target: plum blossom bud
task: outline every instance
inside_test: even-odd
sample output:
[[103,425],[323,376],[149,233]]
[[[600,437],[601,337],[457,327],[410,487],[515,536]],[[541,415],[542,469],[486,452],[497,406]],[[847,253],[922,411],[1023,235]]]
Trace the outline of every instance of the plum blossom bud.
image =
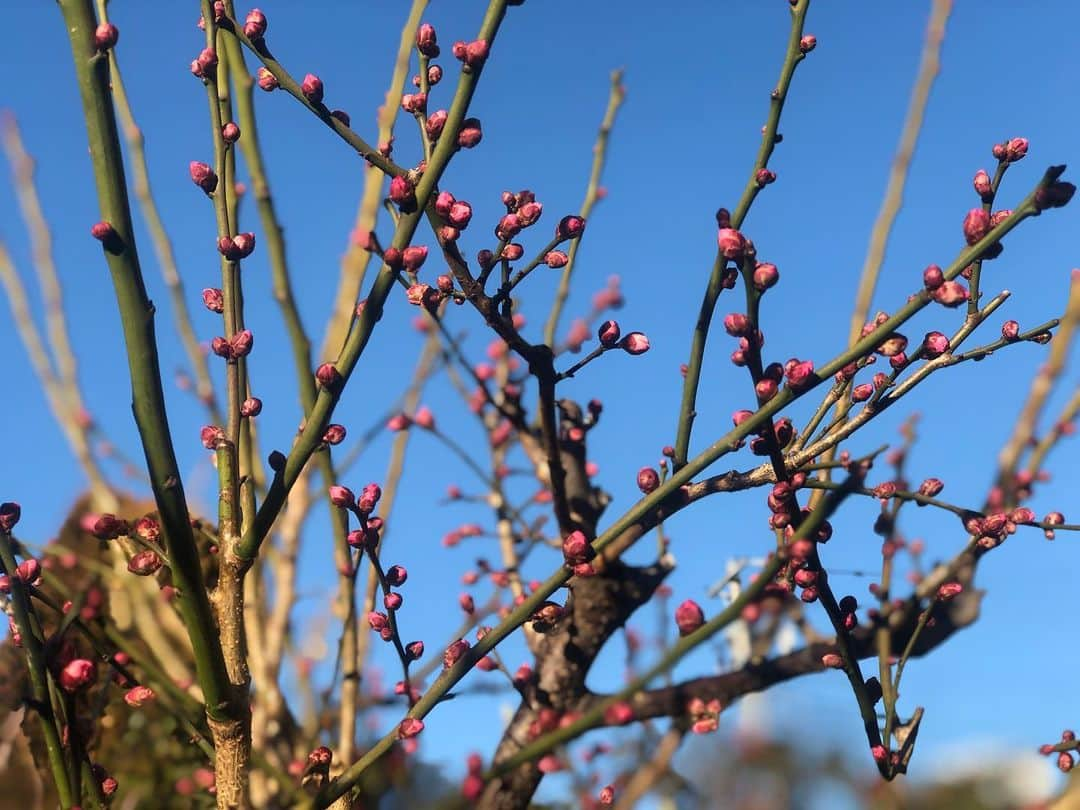
[[564,540],[562,546],[565,564],[570,567],[588,562],[596,553],[582,531],[574,530]]
[[96,48],[100,51],[105,51],[110,49],[115,46],[118,40],[119,33],[117,27],[111,23],[101,23],[96,28],[94,34],[94,43]]
[[229,121],[222,128],[222,136],[225,141],[229,143],[234,143],[239,140],[241,133],[237,123]]
[[130,689],[125,693],[124,698],[125,702],[130,706],[134,708],[138,708],[155,699],[156,695],[152,689],[146,686],[139,685]]
[[341,384],[342,378],[334,365],[330,363],[324,363],[319,366],[316,371],[315,376],[317,382],[321,388],[329,390],[335,389]]
[[974,245],[984,237],[990,230],[990,214],[981,208],[974,208],[969,211],[964,220],[963,225],[963,231],[967,244]]
[[610,706],[605,710],[603,715],[605,723],[609,725],[625,725],[631,722],[634,718],[634,712],[632,707],[627,701],[618,701]]
[[988,197],[992,193],[991,180],[988,174],[985,170],[981,169],[974,175],[973,185],[977,194],[984,198]]
[[1072,754],[1068,751],[1063,751],[1058,754],[1056,763],[1059,770],[1064,773],[1071,771],[1074,766],[1074,760]]
[[542,215],[543,208],[542,204],[534,200],[526,202],[519,206],[516,212],[519,219],[523,227],[528,227],[536,223]]
[[260,67],[257,72],[257,85],[263,90],[267,92],[273,91],[279,87],[279,81],[266,67]]
[[423,93],[418,93],[414,94],[403,94],[401,101],[401,107],[403,111],[415,115],[425,113],[427,106],[427,96]]
[[469,43],[455,43],[453,47],[454,56],[460,60],[467,66],[471,68],[480,67],[485,61],[489,52],[489,46],[487,40],[476,40]]
[[223,294],[221,289],[215,288],[207,288],[202,291],[202,298],[204,305],[208,310],[219,314],[223,312],[224,307]]
[[949,582],[941,585],[937,592],[937,599],[941,601],[949,601],[962,592],[963,586],[957,582]]
[[221,442],[225,441],[226,437],[224,431],[221,427],[210,425],[202,427],[200,431],[200,441],[206,449],[213,450],[217,448]]
[[[504,248],[501,255],[503,258],[509,261],[515,261],[520,259],[524,253],[524,249],[522,245],[518,243],[509,243]],[[515,319],[522,317],[520,314],[514,315]]]
[[475,603],[473,597],[467,593],[461,593],[458,600],[461,609],[467,614],[472,615],[475,611]]
[[640,355],[648,351],[650,347],[649,341],[646,335],[640,332],[632,332],[623,337],[618,346],[631,355],[635,356]]
[[407,657],[411,660],[417,660],[423,657],[424,649],[424,645],[423,641],[415,641],[405,645]]
[[464,120],[458,134],[457,142],[459,147],[469,149],[473,148],[481,142],[483,133],[481,123],[477,118],[469,118]]
[[752,281],[756,291],[763,292],[776,284],[779,279],[779,274],[775,265],[768,263],[757,263],[757,264],[752,276]]
[[932,264],[925,269],[923,275],[923,281],[925,288],[932,291],[941,287],[945,280],[943,271],[940,266]]
[[210,194],[216,189],[218,181],[218,177],[208,164],[196,161],[192,161],[189,165],[189,171],[192,181],[206,193]]
[[10,533],[19,520],[21,515],[21,508],[19,504],[15,502],[5,502],[0,504],[0,531]]
[[817,43],[816,36],[807,34],[801,37],[799,44],[799,49],[802,54],[806,54],[815,49]]
[[575,215],[569,215],[562,218],[558,224],[555,231],[557,238],[563,241],[578,238],[582,235],[585,225],[585,221],[582,217]]
[[547,253],[544,258],[544,262],[549,268],[556,269],[564,267],[568,262],[568,257],[566,253],[562,251],[555,250]]
[[430,58],[435,58],[439,56],[440,50],[437,44],[437,37],[435,27],[428,23],[422,23],[417,31],[416,40],[417,50],[424,56]]
[[926,478],[920,485],[918,489],[918,493],[927,497],[935,497],[943,491],[944,484],[940,479],[934,478]]
[[96,679],[97,673],[96,663],[88,659],[76,658],[67,663],[59,674],[58,680],[60,685],[65,691],[72,692],[78,691],[93,684]]
[[776,173],[766,168],[761,168],[755,174],[755,183],[760,188],[761,188],[776,181]]
[[394,611],[400,608],[403,602],[403,599],[401,595],[397,593],[392,592],[385,595],[383,600],[385,608],[389,611]]
[[922,348],[922,352],[925,357],[932,359],[948,352],[950,348],[950,342],[947,336],[940,332],[936,331],[932,331],[925,334]]
[[959,307],[967,301],[969,297],[969,291],[964,285],[956,281],[947,281],[934,291],[933,296],[934,300],[946,307],[953,308]]
[[329,498],[334,506],[340,508],[352,508],[355,504],[355,495],[349,488],[341,485],[331,485],[328,490]]
[[248,12],[242,29],[245,36],[252,40],[258,40],[264,37],[267,27],[267,20],[262,11],[256,8]]
[[91,228],[91,235],[97,240],[107,244],[114,242],[119,237],[111,224],[104,221],[102,221],[94,224]]
[[813,382],[815,378],[814,369],[814,365],[812,361],[807,360],[805,361],[798,361],[790,365],[785,371],[786,378],[789,385],[794,389],[800,389]]
[[324,96],[324,86],[322,81],[318,76],[309,73],[305,75],[301,87],[302,93],[309,102],[313,104],[320,104]]
[[415,195],[415,188],[412,182],[404,176],[395,176],[390,183],[389,197],[391,201],[398,205],[402,212],[406,213],[410,213],[416,209],[417,202]]
[[614,786],[609,784],[600,790],[598,797],[598,803],[601,805],[610,805],[614,803],[615,794],[615,790]]
[[1004,160],[1009,163],[1017,162],[1026,156],[1029,146],[1029,142],[1027,138],[1019,137],[1014,137],[1004,144]]
[[438,64],[429,66],[427,74],[428,78],[428,82],[430,86],[435,86],[440,82],[443,76],[443,70]]
[[451,644],[444,653],[443,662],[446,668],[452,667],[467,652],[470,647],[469,641],[465,639],[459,639]]
[[723,323],[725,330],[728,334],[736,337],[749,335],[752,325],[749,318],[745,314],[739,313],[730,313],[724,317]]
[[[363,489],[360,496],[357,500],[357,505],[360,511],[366,514],[372,512],[380,499],[381,499],[382,491],[378,484],[372,483],[368,483]],[[373,522],[369,520],[369,528]]]
[[473,213],[471,205],[465,201],[455,201],[449,208],[446,218],[450,226],[459,230],[464,230],[468,225],[471,219]]
[[636,479],[638,488],[645,494],[649,494],[660,486],[660,479],[659,475],[655,469],[651,467],[642,467],[639,471]]
[[423,429],[432,430],[435,426],[435,420],[432,412],[427,406],[423,406],[415,412],[412,420],[416,425]]
[[873,395],[874,389],[874,385],[870,383],[864,383],[854,387],[852,391],[852,400],[855,402],[860,402],[868,400]]
[[405,268],[414,272],[420,268],[425,262],[429,252],[427,246],[408,246],[401,253],[401,261]]
[[218,58],[216,52],[213,48],[205,48],[200,53],[196,59],[192,62],[190,67],[192,74],[199,78],[204,78],[214,75],[218,62]]
[[437,110],[428,117],[425,123],[425,128],[428,136],[431,141],[436,141],[442,133],[448,118],[448,112],[445,110]]
[[495,229],[495,234],[498,239],[502,241],[508,241],[521,231],[521,225],[517,215],[511,213],[503,216],[499,221]]
[[415,737],[422,732],[424,728],[424,724],[421,719],[413,717],[408,717],[400,722],[398,729],[398,739],[409,739]]
[[721,253],[725,259],[736,260],[742,257],[746,248],[746,240],[740,232],[730,227],[722,227],[718,232],[718,246]]
[[619,324],[613,320],[607,320],[601,324],[598,330],[598,338],[602,346],[606,348],[614,348],[618,343],[621,336],[621,330]]
[[247,356],[251,352],[253,345],[253,335],[250,330],[245,329],[233,336],[229,341],[230,354],[231,358],[241,358]]
[[687,599],[677,607],[675,614],[675,621],[681,636],[689,635],[701,627],[705,621],[703,612],[701,608],[695,601]]
[[130,573],[139,576],[151,576],[161,568],[164,563],[162,559],[157,553],[152,550],[147,549],[137,553],[128,561],[127,568]]
[[823,665],[827,668],[839,669],[843,668],[844,665],[842,657],[836,653],[828,653],[823,655],[821,660]]
[[261,399],[254,397],[249,397],[241,404],[240,413],[242,417],[253,417],[259,415],[262,409],[262,403]]
[[345,439],[347,432],[345,426],[338,424],[329,424],[322,438],[323,442],[329,445],[338,445]]
[[388,584],[393,587],[398,587],[402,585],[406,582],[408,576],[407,569],[400,565],[392,565],[386,570],[385,575]]

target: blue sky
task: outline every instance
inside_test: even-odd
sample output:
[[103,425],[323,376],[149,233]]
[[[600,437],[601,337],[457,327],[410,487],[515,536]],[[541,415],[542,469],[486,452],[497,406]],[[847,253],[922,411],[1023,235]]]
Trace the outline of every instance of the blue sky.
[[[610,518],[635,500],[634,474],[672,440],[689,335],[715,249],[715,208],[734,205],[753,159],[789,25],[785,3],[604,4],[531,1],[509,13],[471,110],[485,124],[483,145],[457,158],[443,185],[474,204],[477,223],[495,223],[502,189],[532,188],[546,207],[541,231],[580,204],[611,69],[624,67],[628,94],[610,146],[606,198],[589,222],[568,315],[581,313],[609,275],[619,274],[627,301],[619,322],[648,333],[654,349],[644,357],[609,356],[565,385],[565,396],[606,401],[602,425],[590,435],[590,453],[614,498]],[[783,277],[762,307],[771,360],[796,355],[824,363],[842,346],[871,224],[876,215],[921,49],[928,3],[817,3],[806,24],[820,44],[797,72],[772,165],[780,178],[757,201],[744,229]],[[1080,25],[1080,9],[1058,0],[1018,14],[1011,3],[957,4],[902,211],[886,259],[875,308],[894,309],[917,287],[926,263],[947,264],[962,245],[960,220],[977,202],[969,181],[977,168],[991,168],[990,145],[1017,134],[1031,139],[1029,156],[1008,173],[999,205],[1024,197],[1047,165],[1080,160],[1073,96],[1078,57],[1046,36]],[[1080,653],[1059,641],[1063,609],[1080,553],[1068,535],[1051,544],[1031,531],[1014,537],[985,561],[978,582],[988,591],[981,622],[905,672],[904,708],[928,707],[913,768],[972,740],[1030,749],[1077,720],[1056,696],[1068,692]],[[39,159],[38,182],[52,230],[87,404],[110,438],[130,456],[140,455],[130,414],[127,373],[108,273],[88,229],[99,217],[63,22],[54,4],[19,4],[8,12],[8,63],[18,67],[0,98],[18,117],[29,149]],[[212,208],[187,178],[188,161],[210,159],[205,93],[186,66],[202,46],[196,3],[143,6],[113,2],[120,57],[136,116],[146,135],[151,174],[203,339],[215,336],[215,317],[197,307],[199,289],[218,284]],[[362,161],[284,94],[257,95],[260,125],[302,314],[318,343],[363,179]],[[923,414],[910,477],[936,475],[947,483],[945,495],[966,506],[980,504],[1029,376],[1048,350],[1025,345],[934,378],[849,445],[854,453],[897,439],[896,425],[915,410]],[[328,105],[346,109],[360,134],[371,134],[407,4],[267,1],[271,48],[296,76],[315,71],[325,82]],[[498,557],[491,540],[445,551],[441,534],[465,520],[491,521],[464,506],[434,508],[449,482],[477,487],[442,448],[417,435],[392,528],[388,560],[410,567],[401,619],[407,635],[437,646],[456,623],[457,575],[480,556]],[[24,536],[46,540],[85,482],[53,423],[9,319],[0,322],[6,377],[0,498],[22,502]],[[984,290],[1014,292],[1001,314],[1029,326],[1059,314],[1077,254],[1075,206],[1024,224],[984,275]],[[770,544],[760,492],[707,501],[669,524],[680,566],[670,581],[677,598],[700,598],[731,557],[759,553]],[[258,251],[244,265],[255,391],[266,403],[259,423],[264,447],[285,449],[299,417],[284,329],[270,295],[265,254]],[[336,418],[359,434],[392,400],[410,372],[420,345],[404,296],[395,296]],[[843,678],[831,673],[788,687],[775,727],[820,723],[825,736],[863,750],[858,715]],[[747,374],[729,364],[730,339],[717,329],[702,386],[694,445],[700,448],[727,429],[731,411],[751,405]],[[437,710],[424,737],[427,756],[459,765],[460,750],[489,750],[497,736],[494,702],[460,700]],[[196,403],[168,380],[169,415],[194,504],[210,505],[210,470],[197,436],[204,419]],[[825,561],[846,569],[876,569],[879,543],[870,532],[874,505],[862,502],[840,517]],[[318,518],[304,556],[302,616],[312,617],[331,586],[326,522]],[[926,538],[931,559],[949,556],[963,540],[954,518],[921,511],[905,516],[905,534]],[[159,302],[159,339],[164,369],[184,364],[149,241],[144,236],[140,252],[151,295]],[[1038,492],[1032,508],[1072,513],[1080,476],[1068,449],[1052,458],[1053,484]],[[444,44],[474,37],[483,3],[433,4],[429,14]],[[465,444],[483,438],[440,378],[424,398]],[[9,186],[0,195],[0,235],[29,279],[29,248]],[[537,271],[527,285],[523,310],[537,339],[557,279]],[[390,437],[382,436],[347,481],[357,487],[383,476]],[[910,337],[956,325],[955,313],[929,309],[907,330]],[[477,318],[464,309],[454,312],[454,328],[468,330],[478,359],[486,342]],[[617,655],[597,666],[595,687],[612,686],[622,669]],[[412,131],[403,126],[395,159],[408,164],[417,155]],[[836,587],[864,597],[869,579],[837,575]],[[484,224],[462,240],[468,254],[486,246]],[[679,673],[709,672],[716,660],[702,653]],[[557,562],[537,555],[530,573],[543,578]],[[740,309],[738,294],[724,293],[717,315]],[[434,92],[433,107],[447,103],[453,84],[448,80]],[[259,231],[252,206],[245,203],[244,222]],[[634,624],[651,629],[654,616],[645,610]],[[508,664],[525,660],[520,648],[510,647]],[[648,542],[630,556],[644,560],[654,544]],[[806,407],[789,414],[801,425]]]

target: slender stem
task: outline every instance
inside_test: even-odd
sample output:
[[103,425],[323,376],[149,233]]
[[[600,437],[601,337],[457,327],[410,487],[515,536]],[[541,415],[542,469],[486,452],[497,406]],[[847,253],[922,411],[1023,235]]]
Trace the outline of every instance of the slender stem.
[[234,701],[202,574],[182,484],[171,439],[156,345],[153,306],[148,298],[137,255],[120,146],[109,87],[108,61],[93,48],[96,21],[90,0],[59,0],[70,40],[82,102],[102,218],[115,232],[104,245],[122,322],[132,386],[133,410],[141,437],[166,547],[173,565],[172,574],[180,592],[179,609],[192,643],[198,679],[210,718],[224,718],[243,712],[243,708]]
[[[810,0],[800,0],[791,7],[792,20],[785,56],[778,83],[771,95],[770,109],[757,155],[746,186],[731,218],[731,227],[737,230],[741,227],[761,187],[757,180],[758,171],[765,169],[778,140],[779,121],[796,67],[805,57],[800,46],[805,18],[809,8]],[[727,261],[718,249],[705,291],[692,338],[690,356],[685,376],[672,466],[675,471],[687,463],[692,429],[696,414],[696,403],[708,335],[718,299],[722,290]]]

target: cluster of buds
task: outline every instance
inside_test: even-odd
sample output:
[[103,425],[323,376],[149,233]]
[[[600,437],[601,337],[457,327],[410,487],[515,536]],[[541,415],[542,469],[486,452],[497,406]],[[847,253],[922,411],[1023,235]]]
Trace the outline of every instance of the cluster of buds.
[[452,47],[452,52],[455,58],[462,62],[467,70],[479,68],[483,65],[489,53],[489,43],[485,40],[475,40],[468,43],[461,41],[455,42]]
[[596,552],[592,545],[583,532],[577,529],[568,535],[563,541],[562,548],[565,566],[579,576],[589,576],[595,573],[590,561],[595,557]]
[[217,245],[219,251],[228,261],[238,261],[245,258],[251,254],[255,247],[255,234],[251,232],[242,232],[233,237],[223,236],[219,238]]
[[472,207],[468,202],[456,199],[453,194],[447,191],[442,191],[437,196],[435,202],[435,211],[446,221],[446,226],[440,229],[439,234],[443,241],[455,241],[460,236],[460,232],[468,227],[472,217]]
[[1073,769],[1075,762],[1072,752],[1077,749],[1077,738],[1075,732],[1070,729],[1065,729],[1061,734],[1061,738],[1059,744],[1045,744],[1039,747],[1039,753],[1044,756],[1051,756],[1057,753],[1056,765],[1061,772],[1068,773]]
[[719,725],[719,716],[723,708],[721,702],[717,699],[712,699],[707,702],[701,698],[695,697],[689,700],[687,704],[687,713],[691,721],[690,729],[692,733],[701,735],[715,732]]
[[250,330],[244,329],[227,339],[220,336],[215,337],[211,342],[211,351],[217,356],[230,361],[234,361],[247,356],[253,348],[253,335]]
[[1004,163],[1014,163],[1022,159],[1026,156],[1029,145],[1028,139],[1021,137],[1015,137],[1005,142],[996,144],[992,148],[992,154],[994,158]]
[[202,50],[190,66],[191,73],[196,77],[206,81],[213,80],[216,74],[216,70],[218,63],[218,58],[215,50],[209,47]]

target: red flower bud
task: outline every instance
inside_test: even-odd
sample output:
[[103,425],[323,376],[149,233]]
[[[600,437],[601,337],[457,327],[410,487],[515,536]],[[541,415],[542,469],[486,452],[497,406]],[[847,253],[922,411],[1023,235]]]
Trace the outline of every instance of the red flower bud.
[[919,494],[929,497],[934,497],[939,494],[944,489],[944,484],[940,479],[934,478],[926,478],[920,485],[918,490]]
[[422,23],[417,31],[416,40],[417,50],[424,56],[430,58],[435,58],[439,56],[440,50],[437,44],[437,37],[435,27],[428,23]]
[[701,608],[695,601],[687,599],[677,607],[675,614],[675,621],[681,636],[689,635],[701,627],[705,621],[703,612]]
[[976,193],[985,199],[990,195],[992,190],[990,177],[985,170],[981,169],[974,175],[973,185]]
[[223,126],[222,131],[222,136],[225,141],[229,143],[234,143],[239,140],[241,133],[237,124],[230,121]]
[[481,142],[483,133],[481,123],[478,118],[469,118],[464,120],[459,131],[457,140],[459,147],[469,149],[473,148]]
[[950,347],[950,342],[947,336],[940,332],[934,331],[927,333],[924,338],[922,349],[922,354],[926,357],[931,359],[939,356],[949,351]]
[[260,67],[257,72],[257,85],[263,90],[269,92],[279,88],[279,81],[266,67]]
[[138,576],[150,576],[157,572],[162,566],[164,562],[158,554],[152,550],[147,549],[136,553],[128,562],[127,568],[129,572]]
[[585,225],[585,220],[579,216],[573,215],[568,215],[561,219],[556,228],[556,237],[563,241],[578,238],[582,235]]
[[19,504],[15,502],[5,502],[0,504],[0,530],[6,533],[10,533],[21,517],[21,508]]
[[637,474],[637,484],[639,488],[644,494],[649,494],[660,486],[660,479],[659,475],[655,469],[651,467],[642,467]]
[[89,659],[76,658],[66,664],[60,672],[58,678],[59,684],[65,691],[76,692],[93,684],[97,676],[96,664]]
[[414,737],[421,733],[424,728],[424,724],[421,719],[413,717],[408,717],[400,722],[398,729],[398,739],[409,739]]
[[813,382],[815,378],[814,369],[814,365],[812,361],[807,360],[793,363],[785,371],[787,382],[794,389],[800,389]]
[[241,405],[240,412],[242,417],[250,418],[259,415],[262,409],[262,403],[261,399],[253,397],[248,397]]
[[302,92],[305,97],[311,104],[316,105],[322,102],[324,95],[324,86],[322,81],[318,76],[309,73],[305,75],[301,87]]
[[413,423],[419,427],[421,427],[425,430],[433,430],[435,427],[435,416],[431,413],[431,409],[425,405],[418,410],[413,416]]
[[452,667],[456,662],[460,660],[470,647],[470,643],[465,639],[459,639],[451,644],[444,653],[443,662],[446,668]]
[[335,389],[341,384],[342,378],[334,365],[330,363],[324,363],[317,368],[315,375],[316,380],[320,387],[329,390]]
[[339,508],[352,508],[355,504],[355,494],[348,488],[341,485],[331,485],[328,490],[329,496],[332,504]]
[[1004,160],[1010,163],[1019,161],[1026,156],[1029,145],[1028,139],[1021,137],[1017,137],[1011,139],[1004,144]]
[[950,308],[955,308],[960,306],[968,300],[969,296],[969,291],[964,285],[956,281],[945,281],[941,286],[934,290],[933,295],[934,300],[943,305]]
[[389,611],[394,611],[400,608],[403,602],[403,599],[401,595],[392,591],[391,593],[384,595],[384,607]]
[[601,324],[598,330],[598,338],[602,346],[606,348],[614,348],[618,343],[621,336],[621,330],[618,323],[613,320],[607,320]]
[[125,702],[130,706],[134,708],[138,708],[150,701],[154,700],[156,696],[152,689],[146,686],[139,685],[130,689],[125,693],[124,698]]
[[587,562],[595,556],[595,551],[583,532],[575,530],[564,539],[562,546],[565,564],[571,567]]
[[755,174],[755,183],[760,188],[761,188],[776,181],[776,173],[766,168],[761,168]]
[[806,54],[812,51],[816,47],[817,41],[815,36],[807,34],[801,37],[799,44],[800,53]]
[[981,208],[970,209],[963,222],[963,231],[967,245],[973,245],[982,239],[990,230],[990,217],[988,213]]
[[488,55],[489,47],[487,40],[476,40],[469,43],[459,42],[455,42],[452,49],[453,55],[467,66],[471,68],[481,67]]
[[544,258],[545,264],[550,268],[556,269],[564,267],[568,262],[568,258],[567,254],[561,251],[555,250],[547,253]]
[[222,290],[215,288],[207,288],[202,291],[202,299],[205,307],[211,311],[219,314],[223,312],[224,306],[223,295]]
[[216,189],[218,181],[218,177],[208,164],[192,161],[189,165],[189,171],[192,181],[206,193],[210,194]]
[[779,274],[775,265],[768,263],[758,263],[754,271],[752,278],[753,285],[757,291],[762,292],[774,286],[779,281]]
[[424,649],[424,643],[421,641],[415,641],[405,645],[405,648],[407,655],[410,660],[417,660],[423,657]]
[[253,9],[246,15],[244,24],[242,29],[245,36],[252,40],[257,40],[262,39],[267,28],[267,19],[261,10],[257,9]]
[[646,335],[640,332],[632,332],[623,337],[618,346],[631,355],[635,356],[640,355],[648,351],[650,347],[649,341]]
[[821,660],[823,665],[827,668],[841,669],[844,666],[842,657],[836,653],[828,653],[823,655]]
[[111,23],[101,23],[96,28],[94,34],[94,39],[95,47],[100,51],[105,51],[110,49],[115,46],[118,40],[119,33],[117,27]]
[[202,427],[200,431],[200,441],[206,449],[213,450],[217,449],[220,443],[226,440],[225,432],[221,427],[210,425]]
[[730,227],[722,227],[718,232],[718,246],[721,254],[725,259],[734,260],[740,259],[744,253],[746,248],[746,240],[740,232]]
[[959,582],[942,583],[937,592],[937,598],[941,601],[948,601],[962,592],[963,587]]

